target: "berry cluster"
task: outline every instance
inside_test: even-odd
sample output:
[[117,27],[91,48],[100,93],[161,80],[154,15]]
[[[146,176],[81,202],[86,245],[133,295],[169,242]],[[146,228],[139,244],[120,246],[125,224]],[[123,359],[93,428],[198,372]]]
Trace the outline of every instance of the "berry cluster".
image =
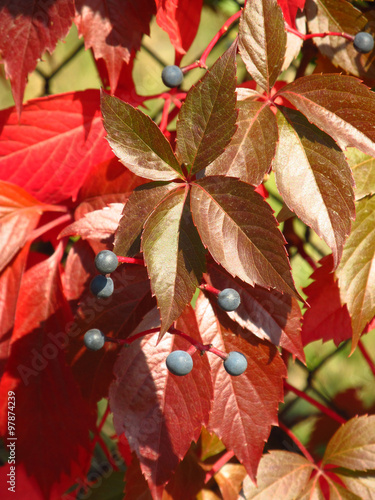
[[90,284],[90,290],[92,294],[101,299],[109,298],[113,293],[114,289],[113,279],[104,275],[109,274],[116,270],[118,263],[118,259],[116,255],[111,251],[107,250],[103,250],[97,254],[95,260],[95,264],[97,269],[101,274],[94,277]]

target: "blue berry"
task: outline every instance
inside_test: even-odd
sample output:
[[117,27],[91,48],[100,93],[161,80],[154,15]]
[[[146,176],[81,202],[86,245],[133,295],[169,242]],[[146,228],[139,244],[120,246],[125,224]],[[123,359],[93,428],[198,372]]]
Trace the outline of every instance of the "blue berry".
[[175,65],[170,65],[165,67],[164,68],[161,75],[164,85],[171,88],[176,87],[177,87],[182,83],[183,79],[183,73],[181,69],[177,66]]
[[84,343],[87,348],[94,351],[101,349],[104,345],[105,341],[105,337],[103,333],[98,329],[90,329],[85,333],[84,338]]
[[241,375],[247,368],[247,360],[245,356],[241,352],[233,351],[228,354],[228,357],[224,361],[224,367],[228,374],[235,376]]
[[363,53],[368,53],[372,51],[374,47],[374,40],[373,36],[369,33],[365,32],[360,32],[355,35],[353,43],[354,47],[358,52]]
[[103,274],[107,274],[111,273],[116,270],[118,264],[118,260],[116,254],[109,250],[103,250],[96,255],[95,260],[95,264],[98,271]]
[[93,294],[99,298],[108,298],[113,294],[114,288],[113,280],[110,278],[102,275],[98,275],[93,278],[90,284],[90,289]]
[[228,312],[233,311],[237,309],[241,302],[240,296],[238,292],[231,288],[226,288],[219,293],[217,298],[217,302],[220,308]]
[[193,367],[193,361],[191,356],[185,351],[177,350],[170,353],[166,359],[166,364],[169,371],[173,374],[179,376],[183,376],[189,374]]

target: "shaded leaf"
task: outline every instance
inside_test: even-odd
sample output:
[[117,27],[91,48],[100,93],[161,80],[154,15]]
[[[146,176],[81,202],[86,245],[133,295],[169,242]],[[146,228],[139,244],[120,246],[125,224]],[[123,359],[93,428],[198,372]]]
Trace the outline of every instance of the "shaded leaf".
[[[368,22],[365,15],[360,10],[355,7],[350,2],[337,0],[306,0],[306,15],[309,31],[313,33],[334,32],[354,34],[364,30]],[[322,38],[313,38],[314,42],[319,49],[336,67],[339,66],[349,73],[356,76],[366,75],[369,78],[374,78],[375,74],[375,69],[372,63],[373,57],[369,54],[360,54],[354,47],[352,42],[340,36],[330,36]]]
[[202,274],[205,268],[205,253],[196,229],[192,221],[186,198],[188,191],[186,187],[183,189],[175,190],[158,205],[146,222],[142,236],[142,249],[150,278],[152,291],[156,297],[161,317],[162,325],[159,339],[163,336],[171,325],[180,315],[192,298],[201,281]]
[[235,42],[216,62],[199,83],[190,90],[180,111],[177,123],[177,141],[176,154],[180,161],[185,164],[189,173],[194,174],[205,167],[219,156],[230,141],[235,131],[235,124],[237,113],[235,108],[236,104],[236,59],[237,43]]
[[200,451],[201,449],[200,458],[203,462],[204,461],[211,457],[220,453],[225,450],[225,446],[221,441],[215,434],[211,434],[207,431],[205,427],[203,427],[201,432],[200,443]]
[[353,146],[370,155],[375,156],[375,94],[354,77],[334,74],[324,74],[322,75],[313,75],[302,77],[282,88],[278,95],[284,96],[288,100],[312,122],[319,128],[334,138],[343,150],[348,146]]
[[375,267],[375,196],[364,198],[355,204],[357,213],[356,220],[353,224],[352,231],[345,245],[341,262],[336,272],[336,275],[339,281],[340,293],[342,303],[346,304],[352,319],[353,338],[352,343],[352,350],[356,346],[362,332],[368,322],[372,320],[375,315],[375,281],[374,277]]
[[237,130],[228,146],[224,152],[205,169],[205,176],[216,175],[225,175],[233,177],[237,177],[243,181],[257,186],[263,181],[264,175],[271,169],[271,163],[275,153],[276,145],[278,138],[278,132],[275,118],[267,103],[247,100],[237,103],[239,111],[237,122]]
[[14,108],[0,111],[0,123],[4,123],[1,134],[0,178],[19,185],[39,200],[48,203],[58,203],[71,197],[75,201],[79,190],[94,166],[113,157],[113,154],[103,138],[105,134],[101,121],[99,106],[99,90],[87,90],[82,92],[73,92],[31,100],[24,106],[20,123]]
[[31,237],[33,231],[38,224],[40,218],[44,210],[51,208],[39,202],[20,187],[4,181],[0,181],[0,245],[1,249],[0,258],[0,272],[4,268]]
[[74,0],[56,0],[50,3],[43,0],[2,0],[0,7],[0,48],[1,58],[5,65],[6,76],[10,79],[18,116],[21,112],[23,96],[28,74],[35,69],[38,61],[46,50],[52,53],[59,39],[64,38],[70,29],[74,15]]
[[107,133],[107,139],[112,149],[121,162],[135,174],[153,180],[173,180],[179,176],[183,177],[180,167],[168,141],[155,123],[149,117],[139,110],[115,97],[101,92],[101,107],[104,126]]
[[283,14],[281,9],[275,0],[250,0],[245,6],[240,23],[239,32],[239,51],[249,73],[260,86],[269,94],[281,71],[283,65],[285,54],[287,37],[284,24]]
[[[285,348],[304,363],[305,359],[300,333],[301,327],[301,312],[297,299],[273,290],[269,291],[256,285],[253,287],[229,275],[220,267],[209,263],[208,268],[209,278],[215,288],[222,290],[226,288],[232,288],[237,290],[241,298],[241,303],[235,311],[227,313],[229,317],[235,321],[242,327],[261,339],[266,339],[278,346]],[[241,334],[246,338],[247,332]]]
[[180,54],[185,54],[190,47],[196,35],[200,20],[203,0],[179,0],[175,1],[169,0],[156,0],[157,11],[156,20],[159,26],[168,33],[170,40],[176,51]]
[[69,344],[70,339],[65,328],[71,317],[70,311],[64,298],[59,275],[59,264],[62,254],[62,246],[52,256],[27,270],[23,276],[19,296],[14,330],[10,347],[10,357],[0,383],[1,405],[1,434],[6,435],[7,392],[15,391],[16,404],[17,462],[24,464],[27,475],[33,477],[43,494],[43,498],[50,498],[50,493],[59,496],[71,485],[71,477],[81,478],[85,473],[84,468],[91,455],[91,447],[89,437],[89,429],[95,425],[65,360],[64,348]]
[[205,478],[206,474],[197,461],[197,457],[191,448],[179,464],[175,473],[167,484],[163,493],[162,500],[174,500],[178,499],[191,500],[196,500],[197,495],[205,484]]
[[326,242],[333,252],[335,268],[340,260],[345,241],[350,231],[351,220],[355,217],[353,182],[352,176],[344,155],[331,138],[312,124],[300,113],[283,107],[282,112],[278,114],[279,140],[273,166],[275,173],[277,187],[288,207],[306,224],[312,227],[317,234]]
[[[111,408],[114,414],[114,424],[117,434],[125,433],[131,448],[136,452],[141,464],[142,471],[146,478],[152,491],[161,486],[168,480],[189,448],[192,440],[198,440],[202,424],[207,423],[212,397],[212,384],[209,364],[207,358],[198,354],[193,355],[194,369],[185,377],[176,377],[168,372],[165,362],[167,355],[176,348],[186,350],[189,344],[179,336],[167,334],[156,346],[158,333],[133,342],[128,348],[123,348],[114,369],[117,378],[111,386],[109,399]],[[177,324],[179,329],[186,331],[196,340],[201,341],[194,316],[193,310],[189,307]]]
[[373,472],[356,472],[347,470],[339,470],[341,472],[335,471],[336,474],[349,490],[358,496],[361,500],[372,500],[375,495],[375,477]]
[[284,244],[284,239],[272,214],[272,210],[260,195],[254,191],[253,187],[236,179],[228,177],[213,176],[194,182],[191,191],[191,208],[194,221],[204,245],[209,250],[215,261],[219,263],[233,276],[237,276],[243,281],[251,285],[258,284],[268,289],[274,288],[299,298],[295,289]]
[[298,454],[279,450],[273,450],[263,456],[259,465],[257,477],[257,486],[247,477],[244,482],[243,488],[245,497],[248,500],[253,499],[272,500],[276,498],[281,498],[284,500],[295,500],[305,487],[315,466],[304,457]]
[[328,443],[323,459],[323,464],[332,464],[352,470],[358,470],[363,471],[375,469],[375,416],[369,416],[365,415],[359,417],[357,416],[341,426]]
[[355,183],[355,197],[357,201],[365,196],[375,194],[375,159],[361,152],[355,148],[348,148],[345,152],[346,157],[350,167],[351,167]]
[[[155,306],[155,301],[151,296],[150,286],[146,270],[143,266],[122,264],[116,271],[111,274],[114,284],[114,294],[107,299],[98,301],[89,290],[90,278],[86,282],[86,288],[73,321],[70,325],[70,336],[74,339],[69,346],[68,359],[72,367],[73,373],[80,386],[85,399],[94,404],[103,397],[107,397],[109,385],[113,378],[113,366],[118,354],[117,344],[106,343],[102,350],[93,352],[86,349],[83,343],[83,336],[86,331],[92,328],[98,328],[106,335],[116,338],[127,338]],[[74,276],[66,276],[65,280],[72,280]],[[71,266],[71,272],[74,272],[75,266]],[[151,327],[146,325],[146,329]]]
[[118,226],[124,205],[123,203],[112,203],[108,206],[106,206],[100,210],[96,210],[85,214],[82,218],[74,222],[65,228],[59,235],[60,238],[73,235],[79,235],[84,239],[106,239],[113,235]]
[[235,377],[230,376],[224,369],[222,359],[210,353],[206,353],[211,366],[214,383],[214,400],[207,429],[217,435],[229,450],[232,450],[254,480],[255,475],[265,442],[269,436],[271,425],[277,425],[277,409],[283,393],[282,380],[286,375],[285,365],[282,361],[276,348],[267,342],[262,342],[254,337],[242,338],[239,332],[240,328],[228,330],[221,326],[209,301],[204,295],[200,293],[196,305],[196,313],[199,327],[204,343],[208,344],[212,343],[217,349],[227,353],[231,351],[240,351],[246,356],[248,363],[247,369],[241,376]]
[[104,59],[107,67],[111,89],[113,93],[117,86],[123,63],[130,61],[131,50],[138,50],[141,44],[141,40],[144,34],[149,34],[149,24],[152,16],[155,12],[155,3],[151,0],[75,0],[76,12],[77,12],[75,21],[80,35],[84,37],[86,49],[92,48],[96,59]]
[[349,491],[339,484],[335,482],[331,481],[329,481],[330,500],[364,500],[363,498],[356,495],[350,491]]
[[7,267],[0,275],[0,377],[2,376],[4,368],[9,356],[10,350],[10,342],[14,323],[19,292],[22,276],[25,269],[27,259],[29,252],[30,243],[25,245],[16,257],[11,261]]
[[117,255],[124,256],[134,256],[140,251],[141,239],[141,235],[146,221],[158,204],[174,189],[182,184],[167,182],[152,182],[143,185],[137,188],[133,191],[124,207],[117,231],[115,235],[114,250]]
[[330,255],[322,258],[318,263],[322,265],[314,271],[310,277],[315,281],[303,290],[307,297],[307,301],[310,306],[304,313],[302,330],[301,334],[303,345],[307,345],[311,342],[318,340],[326,341],[333,340],[336,346],[352,337],[351,319],[346,305],[341,305],[339,284],[333,272],[333,257]]
[[326,500],[326,498],[322,491],[320,487],[319,481],[319,477],[318,476],[314,476],[314,478],[309,481],[306,487],[303,491],[296,499],[297,500]]

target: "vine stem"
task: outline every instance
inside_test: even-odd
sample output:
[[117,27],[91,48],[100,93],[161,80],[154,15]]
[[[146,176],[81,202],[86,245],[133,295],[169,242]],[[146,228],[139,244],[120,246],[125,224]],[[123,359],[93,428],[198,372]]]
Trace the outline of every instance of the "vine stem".
[[284,432],[289,436],[302,452],[306,459],[310,461],[311,463],[315,464],[315,461],[310,453],[293,432],[280,421],[279,422],[279,426],[283,431]]
[[202,55],[198,61],[182,68],[181,69],[183,73],[185,73],[192,69],[197,68],[201,68],[208,69],[206,64],[206,60],[216,44],[223,34],[225,34],[228,30],[231,24],[235,22],[242,14],[242,9],[230,16],[220,29],[215,35],[210,42],[202,54]]
[[165,133],[167,128],[168,123],[168,119],[171,102],[171,97],[169,94],[168,96],[165,100],[162,113],[161,121],[159,127],[162,132]]
[[130,257],[127,257],[117,256],[118,261],[121,263],[125,263],[142,265],[143,267],[144,263],[144,260]]
[[358,344],[359,350],[360,350],[368,365],[374,376],[375,376],[375,365],[369,354],[366,349],[361,340],[359,340]]
[[204,483],[207,484],[210,479],[234,456],[234,451],[229,450],[219,459],[218,459],[212,467],[206,474]]
[[220,291],[214,287],[208,284],[203,284],[199,286],[199,288],[213,294],[217,297],[219,295]]
[[331,418],[337,422],[341,424],[347,423],[345,419],[329,408],[325,406],[302,391],[292,386],[288,382],[284,381],[284,386],[286,390],[289,390],[314,406]]
[[323,38],[329,36],[336,36],[344,38],[350,41],[354,41],[354,36],[346,33],[344,32],[324,32],[320,33],[304,34],[293,28],[286,23],[285,24],[286,30],[304,40],[306,40],[311,39],[316,37]]
[[148,334],[155,333],[159,331],[160,331],[160,327],[156,327],[158,328],[153,328],[136,334],[128,338],[124,339],[118,339],[106,336],[105,335],[105,340],[111,342],[116,343],[122,345],[126,344],[130,344],[134,341]]
[[196,350],[203,352],[208,351],[216,355],[222,359],[224,360],[229,356],[225,353],[216,348],[211,344],[207,344],[205,345],[197,341],[185,333],[177,329],[171,327],[170,332],[171,333],[176,334],[180,336],[189,342],[194,346]]

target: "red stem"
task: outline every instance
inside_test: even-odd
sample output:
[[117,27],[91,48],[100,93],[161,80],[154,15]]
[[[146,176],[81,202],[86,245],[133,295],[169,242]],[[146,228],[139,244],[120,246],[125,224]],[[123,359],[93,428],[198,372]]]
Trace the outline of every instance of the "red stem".
[[206,292],[212,293],[217,297],[219,294],[220,292],[221,291],[212,286],[207,284],[203,284],[198,287],[202,290],[208,291]]
[[97,440],[100,445],[101,445],[102,449],[108,460],[108,461],[115,471],[118,471],[119,469],[111,454],[108,449],[104,440],[103,439],[99,434],[97,437]]
[[216,355],[222,359],[225,360],[228,356],[229,355],[212,346],[212,344],[205,344],[207,345],[202,344],[183,332],[174,328],[170,328],[170,333],[179,335],[180,336],[192,344],[197,350],[202,351],[208,351]]
[[134,341],[148,334],[155,333],[159,331],[160,331],[160,327],[156,327],[158,328],[153,328],[136,334],[128,338],[124,339],[118,339],[111,337],[105,336],[105,340],[111,342],[116,343],[122,345],[126,344],[130,344]]
[[160,130],[164,133],[166,130],[168,123],[168,118],[171,101],[171,97],[169,94],[168,96],[165,100],[162,113],[161,121],[159,126]]
[[130,257],[127,257],[117,256],[118,261],[121,263],[137,264],[140,265],[144,266],[144,260]]
[[322,412],[339,423],[342,424],[346,423],[345,419],[329,408],[323,405],[305,393],[294,387],[285,381],[284,382],[284,386],[286,390],[289,390],[295,394],[308,402],[317,408]]
[[279,426],[294,442],[302,452],[306,458],[308,460],[312,463],[315,464],[315,462],[312,456],[305,447],[300,441],[294,433],[281,422],[279,420]]
[[358,345],[359,348],[368,365],[374,376],[375,376],[375,365],[366,349],[361,340],[359,340]]
[[223,34],[229,29],[230,25],[236,21],[240,17],[242,13],[242,9],[241,9],[229,18],[227,20],[213,38],[208,45],[202,54],[201,58],[196,62],[182,68],[180,69],[185,73],[190,70],[198,67],[202,68],[207,69],[206,61],[210,53],[213,49],[216,44]]
[[343,32],[325,32],[319,33],[305,34],[301,33],[297,30],[291,27],[287,24],[285,24],[286,30],[304,40],[306,40],[317,37],[322,38],[329,36],[337,36],[342,37],[350,41],[354,41],[354,36]]
[[110,413],[109,405],[107,405],[107,407],[104,413],[98,426],[97,427],[97,433],[99,434],[101,432],[106,420]]
[[234,451],[228,451],[218,460],[217,460],[210,470],[206,473],[205,480],[205,484],[207,484],[210,479],[234,456]]

